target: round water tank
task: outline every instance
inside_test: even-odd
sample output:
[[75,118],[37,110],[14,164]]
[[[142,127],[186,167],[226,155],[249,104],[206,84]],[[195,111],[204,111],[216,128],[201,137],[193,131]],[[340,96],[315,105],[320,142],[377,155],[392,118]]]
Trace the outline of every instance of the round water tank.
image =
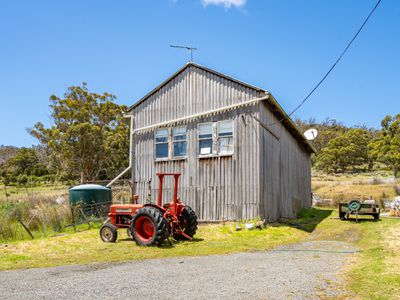
[[97,205],[110,205],[112,202],[112,197],[111,188],[95,184],[84,184],[73,187],[69,189],[69,197],[70,205],[73,206],[80,204],[86,207]]

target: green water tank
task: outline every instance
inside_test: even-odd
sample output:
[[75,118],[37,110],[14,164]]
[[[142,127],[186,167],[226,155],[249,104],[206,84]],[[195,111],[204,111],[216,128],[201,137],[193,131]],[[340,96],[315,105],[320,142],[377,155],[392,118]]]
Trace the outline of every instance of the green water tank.
[[104,205],[110,205],[112,202],[112,197],[111,188],[95,184],[84,184],[73,187],[69,189],[69,201],[71,206],[75,206],[78,204],[82,204],[83,206]]

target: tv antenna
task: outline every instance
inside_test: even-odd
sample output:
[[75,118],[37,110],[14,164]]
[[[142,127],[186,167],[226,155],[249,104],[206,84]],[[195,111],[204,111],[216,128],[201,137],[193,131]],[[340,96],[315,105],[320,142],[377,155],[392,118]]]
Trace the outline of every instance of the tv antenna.
[[193,62],[193,50],[198,50],[197,48],[190,46],[186,46],[174,45],[170,45],[170,47],[175,48],[186,49],[190,55],[190,62]]

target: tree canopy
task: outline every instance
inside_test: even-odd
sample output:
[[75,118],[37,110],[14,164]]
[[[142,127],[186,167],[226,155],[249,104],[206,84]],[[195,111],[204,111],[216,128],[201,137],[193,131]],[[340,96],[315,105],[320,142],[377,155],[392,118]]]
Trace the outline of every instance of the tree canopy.
[[371,138],[371,133],[366,130],[359,128],[355,129],[351,129],[330,140],[326,146],[319,153],[315,164],[317,168],[329,172],[334,172],[334,173],[350,171],[356,171],[359,169],[366,169],[371,167],[370,159],[368,153],[368,144]]
[[373,140],[369,145],[370,154],[372,158],[376,160],[385,164],[393,170],[395,176],[398,177],[400,176],[400,114],[393,117],[388,115],[381,121],[382,129]]
[[80,86],[70,86],[62,98],[52,94],[50,98],[51,117],[53,125],[47,129],[41,122],[36,123],[33,128],[29,129],[30,134],[39,140],[41,144],[50,150],[49,158],[59,172],[76,177],[83,173],[85,180],[90,180],[110,178],[116,175],[122,167],[128,165],[129,131],[129,122],[123,116],[126,106],[116,104],[114,95],[107,93],[100,94],[89,91],[85,82]]

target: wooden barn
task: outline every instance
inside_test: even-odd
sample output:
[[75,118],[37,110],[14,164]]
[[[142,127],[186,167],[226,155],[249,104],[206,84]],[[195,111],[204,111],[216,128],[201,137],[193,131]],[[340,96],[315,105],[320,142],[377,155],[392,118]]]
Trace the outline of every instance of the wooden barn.
[[[135,193],[141,195],[140,202],[146,202],[146,196],[151,192],[152,202],[157,198],[157,183],[156,172],[182,172],[179,190],[179,197],[194,209],[199,219],[208,221],[264,218],[269,221],[293,217],[300,209],[311,205],[311,166],[310,155],[314,152],[313,148],[291,120],[287,118],[281,122],[287,115],[269,92],[194,63],[189,62],[130,108],[128,114],[131,118],[131,169]],[[166,185],[167,193],[172,189],[172,180]]]

